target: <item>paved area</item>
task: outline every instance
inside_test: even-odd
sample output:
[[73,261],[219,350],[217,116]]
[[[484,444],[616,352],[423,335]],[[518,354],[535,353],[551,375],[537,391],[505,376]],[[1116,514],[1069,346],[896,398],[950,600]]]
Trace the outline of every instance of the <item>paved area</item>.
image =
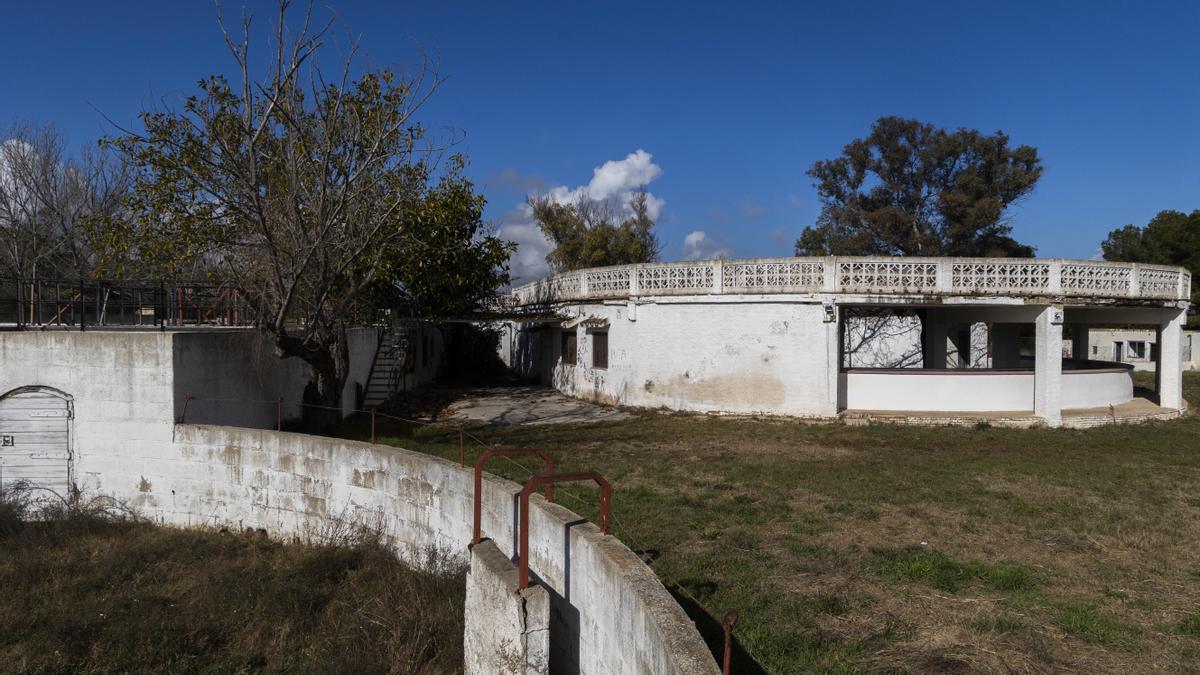
[[617,409],[570,398],[550,388],[542,387],[515,386],[474,389],[465,397],[449,405],[443,412],[444,417],[480,424],[512,425],[517,424],[537,425],[552,424],[584,423],[619,420],[629,418],[630,414]]
[[[873,421],[890,423],[938,426],[969,426],[982,423],[999,426],[1028,427],[1041,425],[1042,421],[1029,411],[947,412],[921,411],[880,411],[851,409],[840,412],[840,416],[847,424],[865,424]],[[1111,424],[1137,423],[1145,421],[1171,419],[1179,416],[1179,412],[1171,409],[1162,408],[1144,395],[1136,395],[1132,401],[1117,405],[1093,408],[1063,409],[1063,427],[1083,428]]]

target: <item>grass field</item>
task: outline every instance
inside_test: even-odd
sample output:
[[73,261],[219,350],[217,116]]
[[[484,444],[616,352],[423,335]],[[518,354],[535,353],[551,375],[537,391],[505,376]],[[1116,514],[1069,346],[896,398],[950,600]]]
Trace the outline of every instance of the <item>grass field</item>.
[[461,673],[464,585],[463,570],[446,568],[442,573],[419,573],[406,568],[391,553],[367,539],[352,538],[328,545],[280,544],[258,534],[158,527],[129,517],[113,517],[94,510],[77,510],[54,522],[28,522],[11,496],[0,495],[0,671],[8,673],[240,672]]
[[[720,651],[716,615],[729,606],[738,609],[738,672],[867,671],[1200,671],[1200,418],[1084,431],[922,428],[799,423],[790,421],[643,413],[627,421],[575,426],[481,428],[473,432],[487,443],[551,450],[563,470],[598,468],[615,483],[616,534],[647,558],[699,624],[716,652]],[[440,428],[380,425],[381,441],[457,459],[457,434]],[[566,488],[559,501],[594,519],[595,493],[585,488]],[[1200,409],[1200,374],[1188,373],[1184,392],[1193,409]],[[498,462],[492,470],[520,481],[531,473],[522,466]],[[367,427],[360,419],[341,430],[348,436],[365,437]]]

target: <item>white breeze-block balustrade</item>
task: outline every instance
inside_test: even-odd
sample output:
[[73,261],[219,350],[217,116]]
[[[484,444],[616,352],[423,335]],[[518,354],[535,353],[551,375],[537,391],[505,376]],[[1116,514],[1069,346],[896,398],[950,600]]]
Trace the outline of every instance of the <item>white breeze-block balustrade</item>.
[[868,257],[787,258],[727,260],[640,264],[588,269],[555,275],[514,288],[509,302],[518,306],[576,300],[671,295],[805,293],[853,293],[862,294],[1067,297],[1182,301],[1190,297],[1191,275],[1186,269],[1167,266],[1097,261],[1046,259]]

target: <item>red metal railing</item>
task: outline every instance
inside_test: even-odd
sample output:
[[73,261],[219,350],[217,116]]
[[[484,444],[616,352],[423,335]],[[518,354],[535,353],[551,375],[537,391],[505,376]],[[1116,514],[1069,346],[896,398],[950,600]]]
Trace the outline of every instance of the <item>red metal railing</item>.
[[[545,475],[554,475],[554,461],[545,451],[534,449],[509,449],[507,450],[489,450],[483,453],[476,461],[474,467],[473,529],[472,545],[478,544],[482,539],[481,524],[481,513],[482,479],[483,467],[489,459],[494,457],[539,456],[544,460]],[[550,502],[554,501],[553,483],[546,486],[546,499]]]
[[523,590],[527,588],[529,579],[528,560],[529,496],[542,485],[551,486],[556,483],[567,482],[594,481],[600,488],[601,531],[606,535],[611,534],[611,485],[602,475],[594,471],[579,472],[553,475],[538,475],[531,478],[525,485],[520,493],[519,556],[519,589]]
[[724,634],[724,647],[723,670],[724,675],[730,675],[731,671],[732,641],[732,629],[736,625],[738,617],[737,611],[733,609],[727,609],[722,613],[721,622]]

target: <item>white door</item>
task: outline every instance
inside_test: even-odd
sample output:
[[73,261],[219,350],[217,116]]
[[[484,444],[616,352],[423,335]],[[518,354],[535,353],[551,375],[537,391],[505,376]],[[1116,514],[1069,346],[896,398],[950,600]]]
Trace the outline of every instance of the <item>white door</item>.
[[[16,390],[0,398],[0,483],[6,486],[22,480],[33,487],[52,491],[64,499],[69,497],[70,464],[69,425],[72,410],[69,401],[48,391],[34,388]],[[52,497],[38,489],[32,496],[39,501]]]

